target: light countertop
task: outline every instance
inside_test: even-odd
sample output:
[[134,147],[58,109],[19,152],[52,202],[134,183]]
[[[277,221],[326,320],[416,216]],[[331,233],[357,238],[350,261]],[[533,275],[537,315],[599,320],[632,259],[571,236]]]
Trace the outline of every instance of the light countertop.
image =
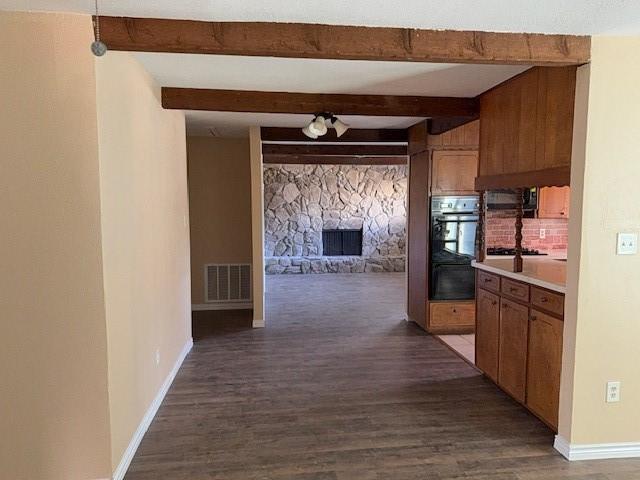
[[566,291],[566,262],[558,260],[558,258],[553,256],[549,257],[523,257],[523,272],[513,272],[513,257],[495,257],[489,256],[482,262],[472,261],[472,267],[493,273],[534,285],[564,294]]

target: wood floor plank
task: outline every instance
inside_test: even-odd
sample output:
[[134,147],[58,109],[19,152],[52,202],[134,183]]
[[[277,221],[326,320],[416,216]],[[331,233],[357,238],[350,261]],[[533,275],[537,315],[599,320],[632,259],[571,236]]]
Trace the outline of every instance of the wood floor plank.
[[547,480],[640,480],[640,460],[567,462],[552,448],[553,432],[437,340],[404,321],[404,274],[270,275],[267,277],[267,329],[249,329],[237,313],[229,314],[228,322],[220,321],[220,313],[203,327],[206,318],[198,319],[196,343],[184,363],[131,464],[126,480],[170,479],[175,480]]

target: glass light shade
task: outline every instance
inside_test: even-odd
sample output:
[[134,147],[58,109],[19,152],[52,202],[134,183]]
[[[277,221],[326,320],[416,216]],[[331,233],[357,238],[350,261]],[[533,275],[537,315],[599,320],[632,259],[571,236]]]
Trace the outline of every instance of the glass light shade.
[[328,129],[325,122],[325,118],[320,115],[315,118],[313,122],[311,122],[307,128],[309,128],[309,131],[317,136],[322,136],[326,134]]

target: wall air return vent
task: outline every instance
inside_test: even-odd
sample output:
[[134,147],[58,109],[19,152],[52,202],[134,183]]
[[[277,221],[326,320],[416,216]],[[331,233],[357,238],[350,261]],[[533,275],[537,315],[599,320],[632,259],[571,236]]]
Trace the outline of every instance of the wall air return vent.
[[251,283],[251,264],[207,264],[205,267],[205,301],[208,303],[250,302],[252,300]]

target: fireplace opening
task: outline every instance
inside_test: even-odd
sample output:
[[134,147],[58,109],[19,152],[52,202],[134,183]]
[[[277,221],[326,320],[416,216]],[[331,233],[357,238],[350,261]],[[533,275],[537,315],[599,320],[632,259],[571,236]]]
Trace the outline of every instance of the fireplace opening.
[[323,251],[323,255],[328,256],[362,256],[362,240],[363,234],[362,229],[328,229],[322,231]]

